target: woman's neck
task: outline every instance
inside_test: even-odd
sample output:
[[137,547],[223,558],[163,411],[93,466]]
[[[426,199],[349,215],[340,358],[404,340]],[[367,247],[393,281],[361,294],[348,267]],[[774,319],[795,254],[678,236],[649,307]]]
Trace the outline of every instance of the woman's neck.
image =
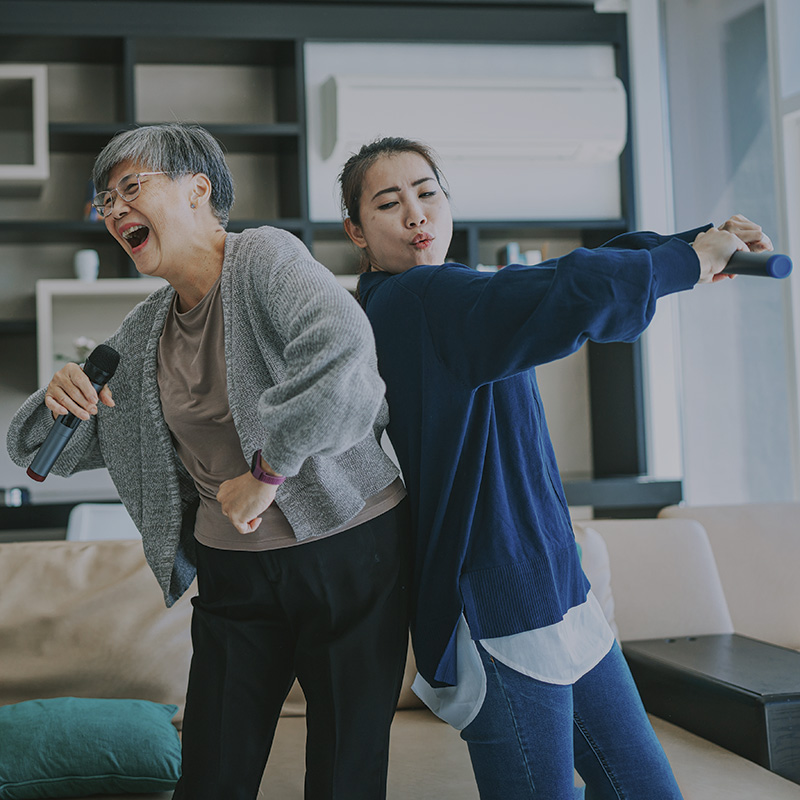
[[182,313],[194,308],[212,288],[221,274],[223,265],[226,233],[221,227],[205,246],[193,249],[168,279],[178,295],[178,308]]

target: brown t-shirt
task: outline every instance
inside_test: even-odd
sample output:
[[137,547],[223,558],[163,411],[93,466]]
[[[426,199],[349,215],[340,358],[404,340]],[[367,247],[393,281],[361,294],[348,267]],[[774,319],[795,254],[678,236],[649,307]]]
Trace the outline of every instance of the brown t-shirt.
[[[281,511],[277,499],[262,515],[262,523],[254,533],[240,534],[222,513],[216,494],[221,483],[249,471],[250,463],[243,453],[228,402],[222,305],[219,279],[198,305],[183,314],[177,310],[177,293],[172,302],[159,343],[158,360],[158,382],[163,412],[179,457],[194,480],[200,496],[194,534],[196,539],[203,544],[217,549],[261,551],[299,545],[287,519]],[[406,496],[401,480],[397,480],[367,500],[363,510],[343,526],[320,535],[328,536],[359,525],[391,509]]]

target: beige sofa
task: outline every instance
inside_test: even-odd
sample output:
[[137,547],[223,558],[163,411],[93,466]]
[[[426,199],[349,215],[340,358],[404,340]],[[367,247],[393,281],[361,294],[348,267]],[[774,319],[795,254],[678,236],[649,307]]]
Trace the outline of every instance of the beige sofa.
[[[139,698],[179,706],[174,722],[179,727],[190,653],[189,622],[192,607],[187,596],[172,609],[164,609],[157,584],[145,564],[138,541],[0,543],[0,706],[30,699],[67,696]],[[576,525],[576,535],[583,548],[584,565],[605,609],[623,640],[731,631],[733,626],[712,551],[702,525],[686,519],[597,521]],[[392,735],[389,786],[390,800],[478,800],[465,745],[456,733],[422,707],[408,688],[414,671],[411,660]],[[659,719],[652,722],[669,756],[686,800],[800,799],[800,786]],[[295,689],[287,702],[258,799],[299,800],[303,797],[303,743],[305,732],[302,695]],[[166,799],[169,792],[126,796],[129,800]],[[794,564],[800,550],[795,543]]]
[[800,581],[797,576],[800,565],[800,502],[718,506],[669,506],[660,512],[661,519],[690,519],[699,522],[707,533],[736,632],[800,651]]

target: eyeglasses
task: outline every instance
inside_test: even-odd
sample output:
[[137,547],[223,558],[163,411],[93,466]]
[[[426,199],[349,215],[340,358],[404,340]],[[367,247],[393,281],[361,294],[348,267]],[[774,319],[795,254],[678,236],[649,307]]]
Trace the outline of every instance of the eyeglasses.
[[146,172],[134,173],[124,176],[113,189],[100,192],[93,198],[92,205],[103,218],[111,214],[113,210],[114,198],[114,191],[118,194],[122,200],[128,202],[134,200],[139,194],[141,190],[141,177],[168,173],[161,171],[156,172]]

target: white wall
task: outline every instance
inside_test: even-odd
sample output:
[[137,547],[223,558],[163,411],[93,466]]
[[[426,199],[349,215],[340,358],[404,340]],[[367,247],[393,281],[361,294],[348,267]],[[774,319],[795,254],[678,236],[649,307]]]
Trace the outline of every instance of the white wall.
[[[793,386],[787,368],[792,350],[785,298],[789,283],[741,277],[717,286],[700,287],[679,297],[679,355],[681,366],[685,495],[688,503],[699,504],[789,500],[794,496],[793,461]],[[775,158],[767,32],[763,3],[756,0],[663,0],[672,148],[676,228],[685,229],[707,222],[719,224],[734,213],[741,213],[761,223],[781,249],[780,217],[776,200]],[[790,36],[789,46],[795,47],[797,36]]]
[[[800,4],[793,0],[768,0],[766,4],[768,35],[771,46],[771,63],[773,112],[776,122],[774,132],[776,159],[775,177],[778,192],[781,239],[787,252],[794,260],[795,264],[800,264],[800,49],[796,46],[800,31]],[[791,346],[787,361],[787,372],[790,384],[794,390],[791,405],[794,478],[795,497],[800,497],[800,280],[796,277],[787,282],[784,293],[786,312],[787,333]]]
[[[668,234],[675,231],[672,195],[672,168],[670,156],[666,83],[663,68],[663,52],[659,0],[637,0],[628,7],[628,27],[633,115],[632,123],[633,135],[634,173],[636,188],[636,228]],[[665,479],[681,478],[683,471],[683,454],[681,428],[680,363],[677,345],[677,296],[669,296],[659,300],[656,315],[642,338],[644,392],[645,396],[647,471],[651,477]]]

